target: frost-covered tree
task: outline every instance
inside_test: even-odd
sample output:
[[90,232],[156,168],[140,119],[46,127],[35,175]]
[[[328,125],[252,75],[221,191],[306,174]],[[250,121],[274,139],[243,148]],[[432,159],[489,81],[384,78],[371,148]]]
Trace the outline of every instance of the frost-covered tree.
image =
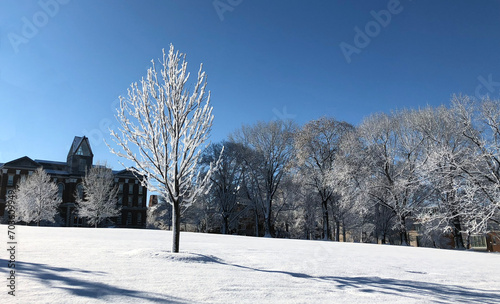
[[424,228],[427,235],[437,235],[433,232],[449,232],[453,235],[456,248],[465,248],[462,234],[468,235],[487,232],[490,221],[495,221],[499,209],[500,151],[499,139],[500,135],[498,127],[500,123],[500,102],[486,98],[477,102],[466,96],[453,96],[451,108],[442,107],[435,109],[429,108],[419,112],[420,119],[419,126],[427,136],[427,163],[419,169],[423,178],[433,189],[432,199],[420,213],[419,220]]
[[230,136],[230,140],[241,144],[246,148],[253,152],[243,154],[245,164],[248,171],[248,176],[246,188],[250,194],[250,198],[262,211],[264,218],[265,236],[271,238],[273,218],[273,204],[275,196],[283,177],[287,171],[287,167],[293,155],[293,134],[296,129],[296,125],[291,121],[286,121],[278,120],[269,122],[259,122],[252,126],[244,126],[239,130]]
[[[304,178],[304,183],[308,186],[316,193],[321,205],[323,217],[323,238],[326,240],[331,238],[329,226],[329,213],[328,209],[329,203],[337,204],[339,197],[330,180],[335,161],[340,145],[343,136],[354,130],[353,126],[345,122],[339,122],[332,118],[324,117],[307,123],[296,135],[294,146],[300,175]],[[333,215],[339,217],[336,221],[340,224],[340,210]]]
[[50,176],[41,168],[38,168],[33,174],[21,180],[15,192],[16,197],[15,202],[17,220],[23,221],[27,223],[34,222],[39,226],[41,221],[46,220],[54,223],[54,218],[61,200],[58,195],[58,188],[56,184],[50,180]]
[[78,203],[77,211],[79,216],[87,218],[90,225],[93,225],[97,228],[102,221],[108,218],[118,216],[120,213],[120,209],[117,205],[117,201],[118,187],[115,186],[114,181],[114,176],[111,169],[106,167],[107,166],[98,164],[87,171],[82,183],[84,195],[81,198],[76,192],[75,196],[77,205]]
[[209,136],[213,120],[212,109],[210,105],[210,93],[206,91],[206,76],[201,64],[192,92],[188,88],[187,83],[190,75],[187,71],[187,63],[184,55],[174,51],[172,44],[168,53],[163,52],[162,68],[158,71],[153,60],[145,79],[131,85],[128,91],[128,98],[120,97],[120,107],[116,116],[120,126],[118,133],[113,130],[111,134],[116,144],[120,147],[121,152],[111,148],[112,152],[133,162],[136,168],[132,168],[135,174],[143,176],[142,182],[150,191],[160,193],[173,208],[172,216],[173,230],[172,252],[179,252],[181,213],[181,206],[191,204],[196,197],[205,191],[211,174],[211,169],[203,178],[199,178],[197,166],[202,150],[202,146]]
[[453,105],[457,112],[463,128],[462,133],[472,144],[476,148],[475,161],[467,172],[468,179],[468,183],[471,187],[476,189],[479,200],[483,202],[482,215],[482,220],[473,224],[479,232],[487,230],[487,224],[490,220],[500,225],[500,118],[500,99],[491,99],[487,97],[474,104],[470,100],[468,96],[453,96],[452,101]]
[[[243,158],[238,154],[241,150],[240,145],[232,142],[223,142],[218,144],[212,144],[206,149],[200,162],[203,172],[210,168],[210,164],[217,162],[220,157],[220,165],[216,167],[210,179],[212,186],[208,197],[203,200],[204,205],[213,202],[213,210],[220,218],[222,234],[228,234],[231,226],[237,221],[239,212],[238,208],[240,195],[239,192],[243,178],[244,169]],[[205,212],[205,216],[209,216],[209,212]],[[206,211],[208,206],[204,206]]]
[[[451,232],[454,238],[456,248],[464,248],[464,243],[462,237],[462,221],[461,210],[463,201],[460,192],[456,191],[456,185],[464,181],[464,171],[459,168],[466,168],[473,159],[474,149],[468,140],[463,136],[461,124],[453,110],[442,106],[438,108],[427,108],[419,110],[416,114],[416,126],[425,136],[425,146],[426,162],[416,170],[431,192],[427,204],[419,211],[418,218],[423,230],[427,236],[436,236],[445,232]],[[430,241],[437,243],[438,239]]]
[[364,153],[368,170],[367,179],[365,183],[370,199],[377,204],[390,210],[396,218],[395,227],[400,233],[401,244],[408,244],[407,225],[407,220],[425,201],[429,192],[421,182],[416,170],[425,160],[423,156],[424,148],[423,144],[424,140],[422,133],[415,129],[413,123],[413,113],[409,111],[401,111],[390,115],[384,114],[372,115],[363,122],[359,128],[360,138],[365,146]]

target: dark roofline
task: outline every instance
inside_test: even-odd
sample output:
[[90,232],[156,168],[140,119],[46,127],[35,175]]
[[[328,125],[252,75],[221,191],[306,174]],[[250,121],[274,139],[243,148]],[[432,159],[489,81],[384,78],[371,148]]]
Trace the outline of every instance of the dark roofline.
[[35,159],[34,161],[41,164],[44,163],[50,164],[63,165],[67,165],[67,162],[54,161],[46,160]]
[[[33,167],[35,167],[37,168],[41,166],[42,165],[33,160],[27,156],[23,156],[23,157],[18,158],[8,162],[4,163],[1,167],[6,166],[8,167],[12,165],[11,164],[24,159],[31,163]],[[15,167],[19,167],[17,166],[12,166]],[[27,168],[29,167],[25,167],[23,168]]]

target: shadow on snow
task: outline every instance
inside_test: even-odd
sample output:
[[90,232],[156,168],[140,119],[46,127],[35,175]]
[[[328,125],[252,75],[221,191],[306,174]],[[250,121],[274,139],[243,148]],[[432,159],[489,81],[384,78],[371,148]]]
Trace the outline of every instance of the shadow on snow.
[[[373,277],[350,277],[328,276],[313,276],[303,273],[274,270],[259,269],[255,268],[226,262],[216,257],[199,254],[196,254],[205,262],[210,262],[258,272],[282,274],[294,277],[321,282],[330,282],[335,283],[335,288],[342,289],[353,288],[365,293],[378,293],[399,296],[408,298],[421,299],[419,295],[432,298],[432,301],[440,303],[472,302],[475,303],[497,303],[500,298],[500,290],[487,290],[471,288],[464,286],[453,285],[387,278]],[[425,275],[425,273],[420,272],[409,272]]]
[[[108,284],[71,277],[69,275],[77,273],[88,274],[92,274],[94,279],[96,275],[98,276],[106,276],[105,272],[83,270],[58,267],[54,267],[46,264],[33,263],[18,261],[16,264],[16,271],[25,276],[30,276],[38,280],[50,288],[58,288],[67,291],[76,296],[98,299],[104,299],[113,296],[118,296],[134,298],[141,302],[147,301],[161,303],[174,303],[172,304],[189,303],[186,301],[163,294],[157,293],[144,292],[139,290],[135,290],[117,287]],[[7,260],[0,259],[0,264],[7,265]]]

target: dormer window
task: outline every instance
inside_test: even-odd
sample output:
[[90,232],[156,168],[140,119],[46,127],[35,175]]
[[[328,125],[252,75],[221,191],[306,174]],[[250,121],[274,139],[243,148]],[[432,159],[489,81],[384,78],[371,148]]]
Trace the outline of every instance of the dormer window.
[[88,146],[84,141],[80,146],[75,153],[75,155],[85,156],[89,156],[90,154],[90,152]]

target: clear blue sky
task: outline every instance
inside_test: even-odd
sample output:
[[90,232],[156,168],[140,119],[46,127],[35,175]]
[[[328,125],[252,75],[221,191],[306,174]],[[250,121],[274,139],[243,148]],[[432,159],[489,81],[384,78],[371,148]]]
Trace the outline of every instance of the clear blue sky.
[[[470,1],[426,1],[394,0],[372,1],[224,0],[215,1],[209,0],[144,1],[106,0],[64,1],[55,8],[53,0],[30,1],[1,0],[0,8],[0,163],[26,155],[34,159],[65,160],[73,137],[85,135],[90,138],[95,160],[107,161],[115,170],[121,168],[102,140],[110,137],[106,129],[109,123],[115,124],[114,109],[118,95],[124,95],[129,85],[144,76],[151,60],[161,57],[161,48],[168,48],[170,43],[186,54],[190,72],[196,73],[201,62],[208,75],[208,87],[211,91],[215,117],[211,141],[220,141],[243,124],[291,116],[300,124],[326,115],[358,125],[370,113],[412,107],[447,104],[452,93],[500,95],[500,0]],[[367,25],[371,35],[369,43],[358,37],[357,53],[351,53],[349,64],[340,47],[342,42],[356,47],[355,26],[365,33]],[[381,14],[385,26],[375,25],[376,19],[370,12],[388,11],[391,17]],[[224,10],[223,4],[230,5],[230,10]]]

